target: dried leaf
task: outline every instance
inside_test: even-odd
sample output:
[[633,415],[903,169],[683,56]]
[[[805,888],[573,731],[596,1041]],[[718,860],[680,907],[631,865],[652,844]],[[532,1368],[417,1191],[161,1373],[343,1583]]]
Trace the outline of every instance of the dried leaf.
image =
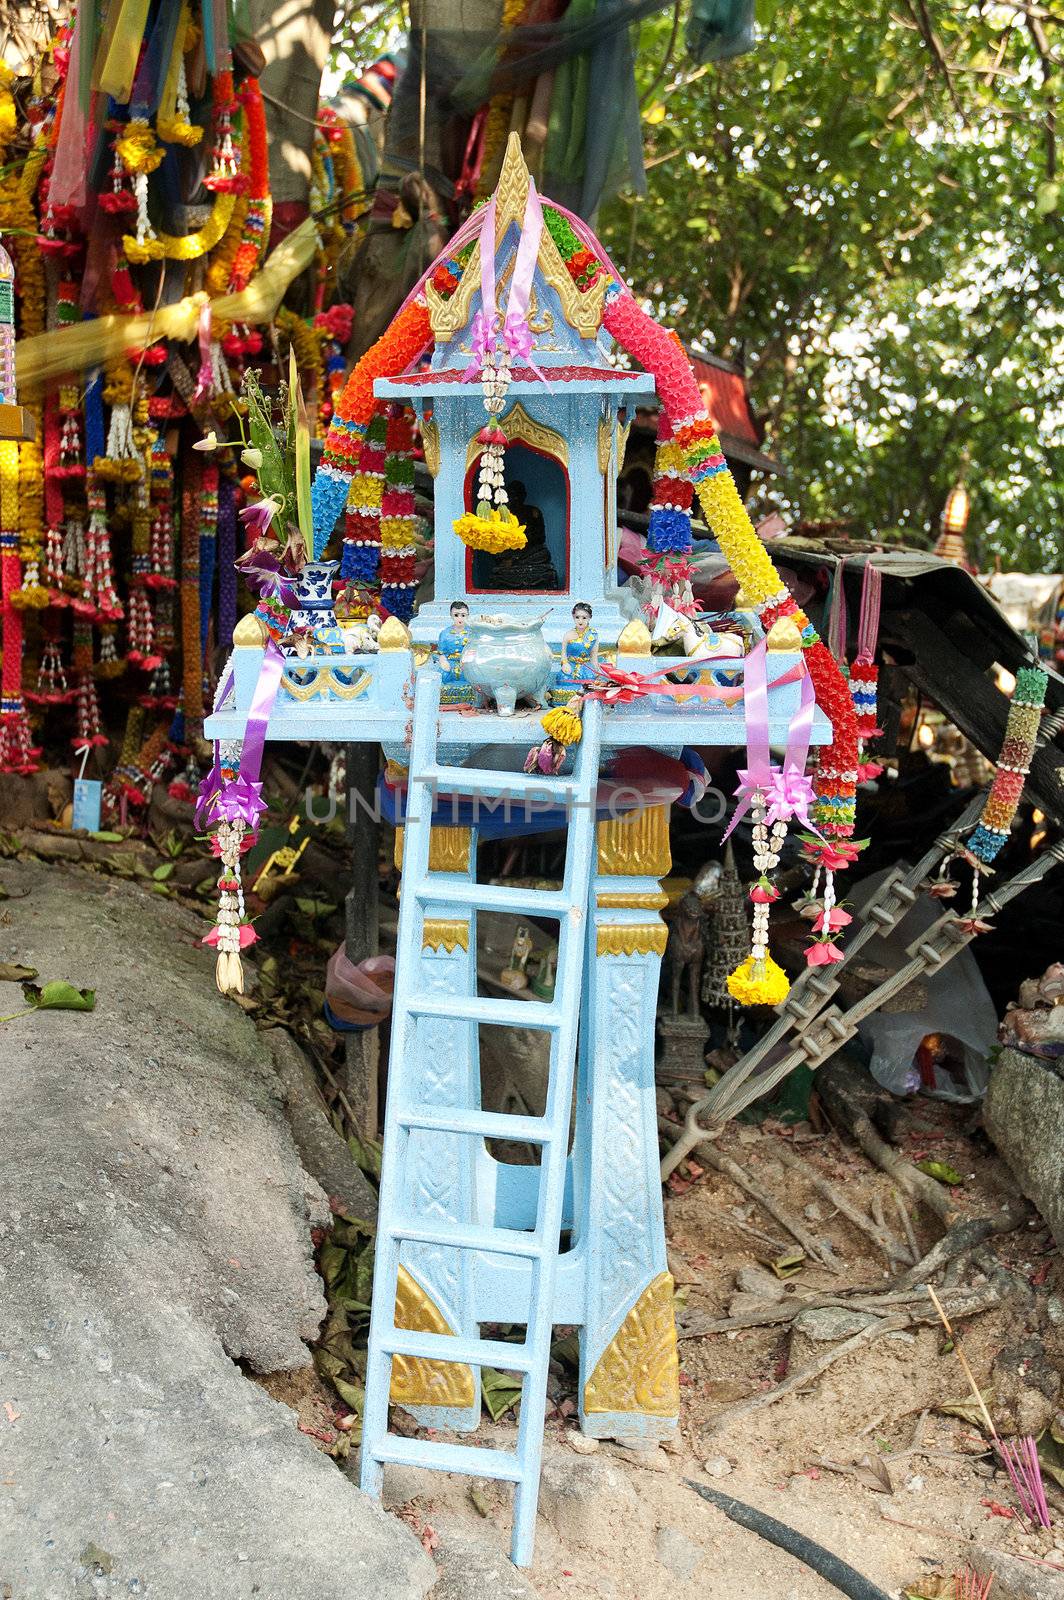
[[491,1506],[489,1501],[482,1491],[472,1485],[469,1490],[469,1499],[477,1513],[483,1518],[488,1518],[491,1513]]
[[952,1576],[941,1574],[931,1574],[917,1580],[903,1591],[906,1600],[953,1600],[954,1589]]
[[497,1421],[507,1412],[519,1404],[522,1392],[520,1379],[489,1367],[482,1367],[481,1372],[481,1380],[484,1402],[493,1421]]
[[0,981],[7,981],[23,983],[38,976],[37,969],[14,963],[0,963]]
[[778,1279],[782,1280],[793,1276],[801,1270],[807,1262],[804,1250],[799,1249],[780,1256],[768,1263]]
[[893,1494],[894,1488],[887,1465],[883,1458],[866,1453],[855,1462],[852,1469],[852,1476],[864,1486],[881,1493]]
[[[941,1403],[935,1406],[936,1411],[949,1415],[956,1416],[973,1425],[980,1428],[984,1426],[983,1411],[973,1396],[964,1398],[956,1402]],[[993,1388],[983,1389],[983,1397],[989,1409],[994,1397]]]

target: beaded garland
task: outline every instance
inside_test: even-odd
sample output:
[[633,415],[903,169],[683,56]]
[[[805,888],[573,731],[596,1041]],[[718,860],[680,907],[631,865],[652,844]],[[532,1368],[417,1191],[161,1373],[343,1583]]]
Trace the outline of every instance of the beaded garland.
[[1035,748],[1048,682],[1047,674],[1039,668],[1020,668],[1016,676],[1016,684],[1007,719],[1005,736],[991,789],[978,823],[966,842],[968,850],[984,864],[991,864],[1006,843],[1021,797]]

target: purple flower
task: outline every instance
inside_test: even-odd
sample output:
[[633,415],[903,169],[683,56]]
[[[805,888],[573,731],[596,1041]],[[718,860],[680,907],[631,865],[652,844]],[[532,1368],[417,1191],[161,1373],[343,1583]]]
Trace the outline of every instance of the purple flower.
[[257,541],[267,535],[276,515],[281,508],[281,503],[276,495],[270,495],[243,508],[239,514],[250,536]]

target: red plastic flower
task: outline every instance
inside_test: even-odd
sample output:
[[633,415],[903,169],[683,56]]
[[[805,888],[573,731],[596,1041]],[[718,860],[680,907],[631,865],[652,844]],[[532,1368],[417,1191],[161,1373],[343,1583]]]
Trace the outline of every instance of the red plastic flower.
[[770,884],[758,882],[752,887],[749,893],[750,900],[757,904],[773,904],[779,897],[779,890]]
[[844,959],[844,954],[841,949],[829,940],[820,940],[811,944],[805,952],[807,964],[811,967],[825,966],[839,962]]
[[850,914],[836,906],[828,910],[822,910],[812,923],[814,931],[824,934],[833,934],[853,922]]

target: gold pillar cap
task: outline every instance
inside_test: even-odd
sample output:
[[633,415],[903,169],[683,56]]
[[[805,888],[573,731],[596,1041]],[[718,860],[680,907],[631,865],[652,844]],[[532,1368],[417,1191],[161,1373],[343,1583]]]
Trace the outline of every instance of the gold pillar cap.
[[232,635],[232,642],[235,647],[246,647],[261,648],[265,646],[267,634],[265,625],[261,619],[253,613],[248,613],[237,622]]
[[396,616],[391,616],[383,623],[378,636],[378,648],[383,651],[406,650],[410,649],[411,643],[411,635],[409,629]]
[[638,619],[633,619],[628,622],[619,635],[617,648],[619,653],[646,656],[651,655],[651,632],[644,622]]

